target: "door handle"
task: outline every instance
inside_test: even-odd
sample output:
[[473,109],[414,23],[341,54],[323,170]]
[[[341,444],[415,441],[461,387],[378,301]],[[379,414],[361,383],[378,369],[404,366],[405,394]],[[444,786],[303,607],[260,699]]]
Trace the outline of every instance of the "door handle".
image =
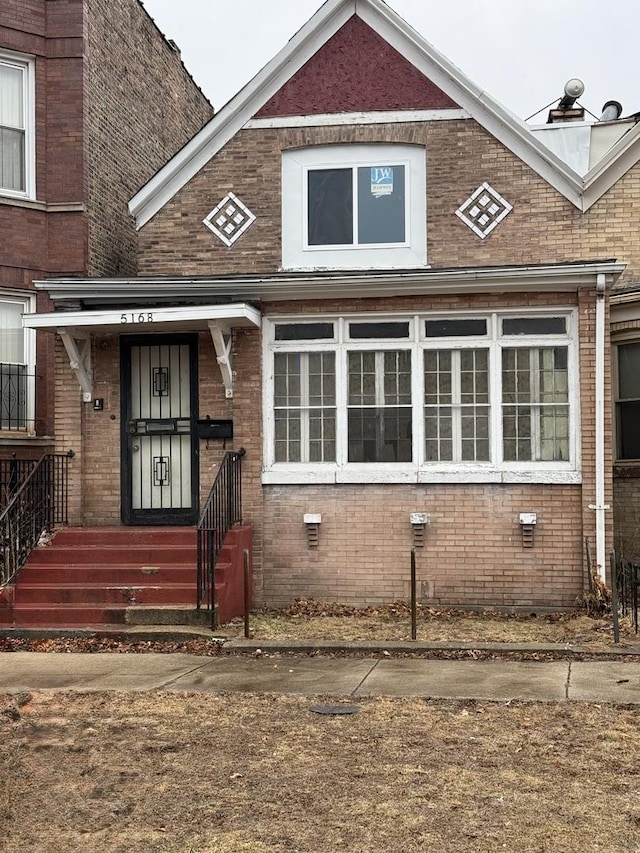
[[132,452],[138,452],[139,450],[139,446],[137,445],[133,445],[132,450]]

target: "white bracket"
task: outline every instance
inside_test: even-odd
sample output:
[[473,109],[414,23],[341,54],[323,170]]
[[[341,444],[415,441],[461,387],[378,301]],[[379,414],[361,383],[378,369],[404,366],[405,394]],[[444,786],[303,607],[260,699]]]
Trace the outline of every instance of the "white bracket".
[[227,324],[213,320],[209,320],[208,324],[221,373],[222,379],[225,389],[225,396],[229,399],[233,398],[233,373],[231,365],[231,350],[232,342],[230,329]]
[[77,378],[83,395],[83,402],[91,402],[93,398],[92,386],[91,345],[90,335],[62,328],[58,331],[69,357],[70,366]]

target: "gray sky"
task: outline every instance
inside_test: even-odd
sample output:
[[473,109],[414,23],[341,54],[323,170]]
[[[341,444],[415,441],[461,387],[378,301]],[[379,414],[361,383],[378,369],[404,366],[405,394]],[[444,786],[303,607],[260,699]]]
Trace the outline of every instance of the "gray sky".
[[[390,6],[478,85],[523,119],[561,97],[566,80],[578,76],[586,85],[580,103],[598,116],[605,101],[612,99],[622,102],[624,115],[640,111],[638,27],[640,20],[639,0],[387,0]],[[143,0],[144,6],[167,37],[178,43],[186,66],[217,110],[224,104],[268,62],[323,3],[318,0]],[[536,121],[545,122],[546,111]]]

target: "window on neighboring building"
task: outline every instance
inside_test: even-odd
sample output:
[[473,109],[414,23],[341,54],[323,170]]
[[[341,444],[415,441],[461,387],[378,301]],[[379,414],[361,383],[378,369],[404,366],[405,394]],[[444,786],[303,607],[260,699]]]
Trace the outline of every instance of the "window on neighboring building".
[[420,146],[386,145],[346,145],[318,146],[283,152],[283,267],[288,268],[379,268],[424,266],[426,262],[426,224],[425,151]]
[[617,455],[619,459],[625,460],[640,459],[640,343],[635,342],[626,344],[618,344],[617,351],[618,390],[616,407],[617,413],[617,430],[618,440]]
[[14,58],[11,54],[0,53],[0,192],[22,196],[33,196],[33,190],[33,93],[33,66],[31,60]]
[[0,429],[5,430],[25,431],[29,429],[33,416],[33,393],[34,387],[33,364],[33,332],[25,332],[22,327],[22,314],[29,309],[29,300],[0,298]]
[[[266,423],[266,482],[296,481],[296,470],[305,482],[340,481],[394,480],[394,471],[402,481],[468,478],[475,471],[480,480],[501,482],[507,473],[510,480],[558,479],[558,472],[566,472],[568,482],[576,482],[577,414],[577,370],[572,311],[523,316],[499,311],[482,317],[448,316],[313,318],[303,322],[289,319],[267,321],[267,358],[272,367],[273,384],[265,388],[265,411],[273,413]],[[634,405],[640,405],[640,383],[636,380]]]

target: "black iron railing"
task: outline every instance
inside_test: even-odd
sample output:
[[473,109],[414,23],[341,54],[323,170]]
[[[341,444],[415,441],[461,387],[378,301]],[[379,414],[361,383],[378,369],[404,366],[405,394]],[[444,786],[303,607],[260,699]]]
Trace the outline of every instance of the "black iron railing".
[[197,607],[211,612],[211,628],[217,627],[215,592],[215,566],[227,533],[233,526],[242,523],[241,476],[241,461],[246,452],[243,447],[238,451],[227,452],[222,462],[197,526]]
[[8,459],[0,459],[0,512],[7,506],[12,497],[36,465],[37,459],[19,459],[14,455]]
[[618,559],[616,560],[617,588],[619,604],[623,615],[629,617],[633,622],[636,634],[638,633],[640,570],[640,566],[636,563]]
[[0,514],[0,586],[12,582],[44,534],[52,530],[55,525],[68,523],[68,465],[73,453],[67,454],[47,454],[40,459],[17,490],[6,507]]

